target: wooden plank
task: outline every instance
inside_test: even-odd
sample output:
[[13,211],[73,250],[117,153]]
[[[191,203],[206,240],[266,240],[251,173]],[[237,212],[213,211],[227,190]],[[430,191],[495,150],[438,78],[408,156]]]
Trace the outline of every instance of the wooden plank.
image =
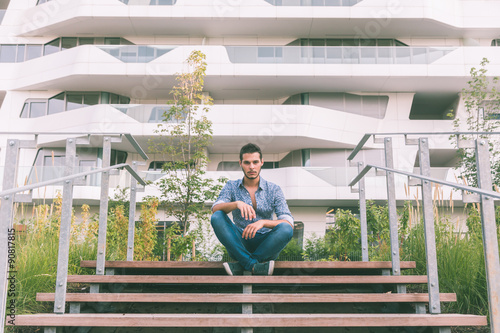
[[40,314],[36,315],[16,315],[15,326],[84,327],[88,326],[97,327],[417,327],[482,326],[487,325],[487,320],[485,316],[445,314],[316,314],[207,314]]
[[[335,262],[292,261],[277,261],[275,264],[275,269],[389,269],[393,267],[390,261],[376,262],[339,261]],[[106,261],[105,267],[110,268],[145,268],[156,269],[160,268],[167,269],[223,269],[222,262],[198,262],[194,261],[190,262],[164,261]],[[401,262],[401,269],[409,269],[417,267],[415,261],[407,262]],[[81,267],[96,268],[96,261],[81,261]]]
[[[359,303],[396,302],[429,303],[429,295],[424,293],[420,294],[415,293],[403,294],[388,293],[358,294],[312,294],[308,293],[300,294],[247,294],[195,293],[163,293],[157,294],[143,293],[66,293],[66,302],[145,302],[149,303],[153,302],[176,303]],[[36,301],[54,301],[54,293],[37,293]],[[456,294],[452,293],[440,293],[440,301],[445,302],[456,302]]]
[[67,279],[68,283],[148,283],[171,284],[414,284],[427,283],[427,276],[421,276],[403,275],[401,276],[385,276],[381,275],[371,276],[341,276],[337,275],[321,276],[245,276],[209,275],[205,276],[189,275],[69,275]]

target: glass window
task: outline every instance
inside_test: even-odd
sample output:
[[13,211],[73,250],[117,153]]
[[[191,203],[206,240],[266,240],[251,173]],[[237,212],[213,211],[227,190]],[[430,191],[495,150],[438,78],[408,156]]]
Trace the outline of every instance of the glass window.
[[21,113],[20,118],[28,118],[29,116],[29,105],[28,103],[24,103],[23,108]]
[[110,93],[110,100],[109,104],[119,104],[119,96],[116,94]]
[[121,38],[104,38],[104,45],[120,45],[121,43]]
[[35,59],[36,58],[41,57],[42,53],[42,45],[28,45],[27,48],[27,60]]
[[154,58],[155,49],[151,47],[145,46],[139,46],[138,49],[138,62],[141,63],[146,63],[152,61],[155,57]]
[[376,54],[376,48],[372,47],[361,47],[360,54],[361,55],[360,62],[362,64],[373,64],[377,63]]
[[117,151],[116,154],[116,164],[119,164],[126,163],[127,157],[128,156],[127,152],[121,151]]
[[109,93],[107,92],[101,92],[101,104],[109,104]]
[[377,41],[377,45],[380,46],[394,46],[394,40],[392,39],[380,39],[378,40]]
[[45,55],[49,55],[60,51],[60,39],[58,38],[44,45],[44,49],[43,54]]
[[164,164],[168,162],[164,161],[152,161],[149,166],[148,171],[161,171]]
[[410,53],[411,52],[409,48],[397,48],[395,49],[396,53],[396,63],[399,64],[411,64]]
[[342,39],[327,39],[326,42],[326,46],[342,46]]
[[88,94],[84,94],[84,100],[83,102],[84,106],[90,106],[99,104],[99,94],[95,93],[86,93]]
[[64,166],[64,162],[65,156],[52,155],[50,156],[44,156],[43,162],[43,166],[47,167],[48,166]]
[[64,50],[73,48],[77,46],[78,39],[75,37],[63,37],[61,43],[61,49]]
[[48,106],[48,114],[54,114],[59,113],[64,111],[64,106],[65,104],[64,99],[65,93],[61,93],[49,99]]
[[66,110],[72,110],[77,109],[82,107],[82,103],[83,95],[81,94],[67,94],[66,99]]
[[16,61],[19,62],[23,62],[25,59],[25,49],[26,49],[25,45],[18,45],[17,50],[17,57]]
[[46,109],[47,103],[45,102],[31,102],[30,105],[30,118],[34,118],[41,117],[46,115]]
[[343,39],[343,46],[359,46],[360,40],[358,39]]
[[119,96],[119,104],[130,104],[130,98],[123,96]]
[[94,38],[86,37],[82,37],[78,38],[78,45],[94,45]]
[[5,63],[12,63],[16,62],[16,52],[17,46],[15,45],[1,45],[0,48],[0,62]]

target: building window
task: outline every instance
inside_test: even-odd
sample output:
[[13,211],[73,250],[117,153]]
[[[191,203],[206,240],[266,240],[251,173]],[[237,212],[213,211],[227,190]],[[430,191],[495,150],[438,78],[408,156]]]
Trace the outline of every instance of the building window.
[[41,117],[46,115],[47,111],[47,102],[43,100],[29,100],[27,101],[26,101],[21,112],[20,117],[21,118],[36,118]]
[[164,164],[168,162],[166,161],[153,161],[149,164],[148,171],[161,171],[163,167]]
[[84,45],[134,45],[124,38],[116,37],[61,37],[53,40],[43,45],[43,54],[44,56],[55,53],[65,50]]
[[500,46],[500,39],[495,39],[493,40],[492,41],[491,46]]
[[23,107],[20,118],[33,118],[60,113],[66,111],[78,109],[89,106],[101,104],[130,104],[130,99],[128,97],[106,92],[64,92],[48,99],[48,101],[44,100],[27,100]]
[[294,95],[287,99],[283,104],[298,105],[311,105],[319,107],[371,117],[379,119],[384,119],[387,108],[389,97],[387,96],[367,96],[344,93],[335,93],[308,93],[306,99],[305,94],[300,94]]

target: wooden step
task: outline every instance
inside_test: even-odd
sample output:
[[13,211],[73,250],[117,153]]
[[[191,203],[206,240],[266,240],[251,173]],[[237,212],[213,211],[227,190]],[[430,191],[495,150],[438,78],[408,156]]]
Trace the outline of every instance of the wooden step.
[[68,275],[67,283],[145,283],[168,284],[416,284],[427,283],[427,276],[421,276],[406,275],[398,276],[391,276],[379,275],[371,276],[367,275],[359,276],[341,276],[337,275],[321,276],[243,276],[211,275],[202,276],[192,275]]
[[[275,269],[391,269],[393,264],[389,261],[374,261],[370,262],[348,261],[326,261],[322,262],[316,261],[275,261]],[[191,261],[187,262],[167,261],[106,261],[105,268],[130,268],[153,269],[219,269],[223,270],[222,262],[201,262]],[[401,269],[409,269],[416,268],[416,263],[413,261],[403,261],[400,263]],[[96,268],[96,261],[81,261],[81,267],[92,268]]]
[[88,327],[91,323],[91,327],[421,327],[482,326],[487,325],[486,317],[482,316],[449,314],[432,315],[428,314],[58,314],[38,314],[34,315],[16,315],[15,326],[56,327]]
[[[386,293],[358,294],[337,294],[333,293],[325,294],[321,293],[311,294],[274,294],[264,293],[258,294],[190,293],[162,293],[158,294],[144,293],[66,293],[66,302],[135,302],[150,303],[154,302],[175,303],[379,303],[377,302],[390,303],[392,302],[429,303],[429,294],[410,293],[408,294]],[[37,293],[36,301],[54,301],[55,293]],[[440,302],[456,302],[456,294],[452,293],[442,293],[440,296]]]

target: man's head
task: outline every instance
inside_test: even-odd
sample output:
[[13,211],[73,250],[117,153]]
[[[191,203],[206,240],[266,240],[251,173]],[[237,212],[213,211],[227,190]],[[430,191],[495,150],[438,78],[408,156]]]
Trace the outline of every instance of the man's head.
[[259,156],[262,161],[262,153],[260,147],[252,143],[249,143],[245,145],[240,149],[240,152],[239,157],[241,162],[243,159],[243,154],[252,153],[259,153]]
[[259,177],[261,168],[263,164],[262,153],[259,147],[255,144],[249,143],[241,148],[240,153],[240,165],[245,175],[245,178],[250,179],[258,179]]

